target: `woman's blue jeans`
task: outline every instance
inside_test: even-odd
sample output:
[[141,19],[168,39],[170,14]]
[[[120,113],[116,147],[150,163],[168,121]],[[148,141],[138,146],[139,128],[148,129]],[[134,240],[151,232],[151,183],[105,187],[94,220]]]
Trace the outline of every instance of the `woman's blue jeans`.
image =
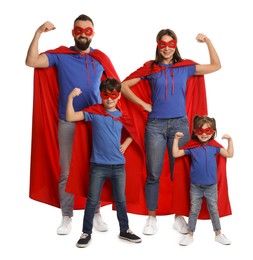
[[174,159],[172,155],[172,147],[174,138],[176,132],[184,132],[184,137],[179,139],[179,146],[183,145],[190,139],[189,128],[188,120],[186,116],[184,117],[169,119],[148,119],[146,124],[145,137],[146,160],[147,174],[146,182],[145,187],[146,201],[147,209],[150,211],[155,211],[158,206],[158,194],[159,190],[160,176],[162,171],[166,149],[168,149],[169,158],[170,164],[170,168],[171,180],[173,179],[173,175]]
[[111,183],[113,196],[116,207],[118,222],[119,220],[120,231],[126,231],[129,229],[127,212],[126,207],[125,186],[126,180],[124,164],[118,165],[111,165],[99,164],[91,163],[90,169],[89,182],[89,189],[88,196],[85,209],[83,221],[83,233],[91,234],[93,226],[93,220],[97,204],[99,203],[101,193],[104,183],[106,179],[110,179]]

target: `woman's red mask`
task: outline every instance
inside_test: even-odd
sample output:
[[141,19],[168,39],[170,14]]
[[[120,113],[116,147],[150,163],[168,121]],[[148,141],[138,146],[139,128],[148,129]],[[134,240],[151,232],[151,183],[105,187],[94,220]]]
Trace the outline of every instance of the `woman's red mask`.
[[175,40],[171,40],[167,42],[160,40],[157,42],[157,45],[159,49],[163,49],[167,47],[175,49],[177,45],[177,41]]
[[78,26],[75,26],[73,30],[75,36],[79,36],[81,34],[85,34],[87,36],[91,36],[93,33],[93,29],[90,27],[83,28]]
[[117,98],[118,98],[119,94],[119,92],[115,90],[111,91],[113,92],[102,91],[100,94],[101,98],[106,100],[107,99],[111,98],[113,100]]

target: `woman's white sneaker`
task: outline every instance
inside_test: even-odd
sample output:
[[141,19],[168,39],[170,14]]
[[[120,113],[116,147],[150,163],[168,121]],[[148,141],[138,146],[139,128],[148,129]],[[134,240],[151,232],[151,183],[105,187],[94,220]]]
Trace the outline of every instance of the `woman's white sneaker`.
[[179,232],[179,233],[183,234],[187,234],[188,232],[188,226],[183,216],[176,216],[173,224],[173,228]]
[[157,231],[157,221],[156,217],[152,216],[149,216],[146,221],[146,223],[143,229],[143,234],[148,235],[152,235],[156,233]]

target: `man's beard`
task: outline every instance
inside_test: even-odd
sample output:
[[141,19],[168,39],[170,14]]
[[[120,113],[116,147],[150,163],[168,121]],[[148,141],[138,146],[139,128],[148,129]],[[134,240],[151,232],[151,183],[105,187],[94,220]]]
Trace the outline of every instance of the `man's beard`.
[[89,48],[91,41],[92,40],[89,40],[85,43],[82,42],[77,39],[73,39],[75,40],[75,45],[79,50],[84,51]]

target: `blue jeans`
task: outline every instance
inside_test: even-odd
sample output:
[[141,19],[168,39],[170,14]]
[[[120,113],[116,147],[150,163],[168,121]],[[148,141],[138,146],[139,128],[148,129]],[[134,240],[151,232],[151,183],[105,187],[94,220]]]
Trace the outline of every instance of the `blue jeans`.
[[170,162],[170,168],[171,180],[173,179],[173,175],[174,159],[172,155],[172,147],[175,133],[179,131],[184,133],[184,137],[179,140],[179,146],[183,145],[190,139],[189,126],[187,116],[183,117],[170,119],[148,119],[146,124],[145,137],[146,161],[147,173],[147,177],[145,186],[146,202],[147,208],[149,211],[153,211],[157,209],[158,203],[158,193],[160,180],[160,176],[162,171],[166,149],[168,149],[169,158]]
[[112,187],[113,198],[116,205],[117,216],[119,223],[120,231],[126,231],[129,229],[127,212],[126,209],[125,184],[126,182],[125,173],[125,169],[123,164],[119,165],[108,165],[91,163],[90,170],[89,191],[84,214],[83,223],[83,227],[82,231],[91,235],[93,226],[93,220],[97,204],[99,203],[100,199],[101,192],[106,179],[110,179]]
[[188,225],[188,230],[189,232],[193,232],[195,231],[197,219],[201,208],[203,197],[205,197],[206,198],[207,206],[210,216],[212,222],[213,228],[214,231],[221,230],[221,227],[219,217],[217,201],[218,197],[217,188],[217,184],[209,185],[201,185],[191,184],[190,191],[190,203],[191,207],[189,216]]

